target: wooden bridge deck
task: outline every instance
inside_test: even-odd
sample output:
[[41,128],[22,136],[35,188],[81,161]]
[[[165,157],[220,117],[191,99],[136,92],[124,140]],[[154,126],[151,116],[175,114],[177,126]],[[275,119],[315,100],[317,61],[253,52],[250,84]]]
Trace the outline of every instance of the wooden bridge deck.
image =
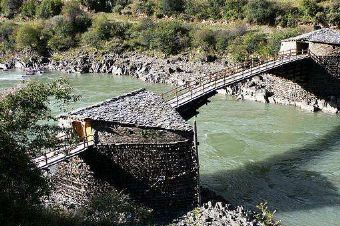
[[41,169],[45,169],[68,159],[85,151],[90,147],[94,145],[94,144],[93,140],[89,142],[85,141],[75,145],[66,146],[62,148],[61,148],[48,152],[44,155],[37,158],[33,159],[33,161],[37,166],[37,167]]
[[273,60],[265,62],[258,62],[256,66],[252,63],[249,65],[230,68],[211,76],[207,79],[202,81],[196,82],[196,84],[190,84],[178,87],[171,91],[163,94],[163,99],[170,96],[172,98],[168,100],[169,104],[176,109],[180,108],[214,92],[219,89],[224,88],[229,85],[236,83],[255,76],[269,71],[290,63],[302,60],[310,57],[310,55],[305,53],[301,54],[293,53],[290,52],[289,54],[279,56]]

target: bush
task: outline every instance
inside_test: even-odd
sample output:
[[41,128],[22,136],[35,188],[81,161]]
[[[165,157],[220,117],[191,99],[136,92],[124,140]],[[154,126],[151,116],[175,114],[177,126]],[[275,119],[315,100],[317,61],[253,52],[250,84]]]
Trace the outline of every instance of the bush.
[[150,48],[157,48],[166,54],[176,54],[180,52],[182,50],[188,47],[189,47],[190,43],[189,33],[189,29],[186,28],[182,26],[177,22],[162,22],[158,23],[154,32],[154,34],[150,44],[151,44]]
[[152,220],[152,211],[144,207],[140,206],[132,201],[129,196],[123,194],[116,191],[112,191],[105,194],[99,195],[93,198],[89,202],[87,206],[82,210],[82,214],[84,217],[85,225],[99,225],[103,226],[120,225],[149,225]]
[[271,2],[267,0],[250,0],[246,6],[245,5],[246,10],[245,12],[247,18],[249,22],[252,22],[260,24],[273,24],[275,19],[276,10],[273,2]]
[[303,0],[302,3],[301,10],[305,16],[312,18],[314,18],[317,13],[321,11],[322,8],[318,6],[317,0]]
[[82,41],[86,44],[87,44],[96,48],[100,47],[102,41],[107,40],[112,37],[113,31],[113,26],[111,22],[104,16],[98,16],[94,21],[91,28],[86,32],[82,35]]
[[226,0],[225,6],[225,10],[224,17],[227,19],[243,19],[244,17],[244,8],[247,3],[247,0]]
[[216,42],[216,40],[215,35],[213,31],[209,29],[201,29],[199,30],[194,32],[192,39],[193,45],[195,47],[199,47],[203,49],[205,51],[214,50]]
[[41,29],[40,29],[35,26],[31,24],[27,24],[20,26],[17,32],[16,36],[16,40],[17,48],[20,49],[25,49],[34,50],[38,51],[41,50],[41,42],[40,38],[41,34]]
[[208,10],[209,6],[207,1],[195,0],[189,0],[186,4],[185,13],[191,16],[202,20],[203,19],[208,19],[209,17],[209,12]]
[[16,26],[16,24],[10,21],[6,21],[0,24],[0,47],[1,51],[6,52],[13,49],[15,46],[15,42],[14,33]]
[[160,0],[160,7],[161,11],[164,15],[168,15],[177,14],[183,12],[184,12],[185,6],[185,1],[183,0]]
[[267,47],[268,43],[267,37],[265,34],[258,32],[254,33],[253,32],[243,35],[245,36],[235,38],[231,45],[229,45],[228,51],[230,55],[235,61],[240,62],[250,58],[254,56],[255,55],[267,55],[268,51]]
[[66,2],[62,9],[62,13],[66,22],[69,23],[72,28],[72,32],[73,34],[86,31],[87,29],[91,24],[91,20],[87,13],[83,11],[80,7],[79,3],[74,1],[70,1]]
[[39,6],[37,10],[37,15],[38,17],[46,19],[52,17],[61,13],[62,5],[62,4],[61,0],[42,0],[42,1],[39,5]]
[[327,20],[328,20],[329,23],[340,28],[340,3],[336,3],[334,1],[330,7]]
[[36,11],[37,5],[35,0],[27,0],[21,7],[21,14],[23,17],[32,18],[36,15]]
[[1,13],[6,17],[11,18],[15,16],[20,10],[21,5],[22,7],[23,1],[24,0],[1,0],[0,3]]
[[269,38],[267,50],[269,55],[274,55],[278,53],[280,49],[281,45],[281,40],[296,36],[302,33],[297,29],[287,29],[289,30],[284,30],[278,31],[272,34]]

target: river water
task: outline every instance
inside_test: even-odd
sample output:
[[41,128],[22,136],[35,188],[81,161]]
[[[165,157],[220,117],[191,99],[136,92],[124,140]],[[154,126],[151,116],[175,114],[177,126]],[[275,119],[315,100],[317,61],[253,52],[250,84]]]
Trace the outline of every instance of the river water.
[[[267,201],[270,209],[277,209],[277,217],[286,226],[340,226],[340,117],[321,113],[308,113],[292,107],[240,101],[221,95],[215,95],[209,104],[202,107],[197,118],[190,119],[191,124],[194,119],[198,122],[201,183],[222,195],[234,205],[244,205],[252,208],[258,203]],[[69,110],[98,102],[120,94],[144,87],[159,93],[169,87],[162,85],[153,85],[134,79],[109,75],[73,75],[69,76],[71,84],[82,97],[79,102],[70,106]],[[21,80],[21,74],[14,72],[1,72],[0,77],[0,89],[12,86]],[[56,78],[59,74],[50,74],[39,77],[45,80]]]

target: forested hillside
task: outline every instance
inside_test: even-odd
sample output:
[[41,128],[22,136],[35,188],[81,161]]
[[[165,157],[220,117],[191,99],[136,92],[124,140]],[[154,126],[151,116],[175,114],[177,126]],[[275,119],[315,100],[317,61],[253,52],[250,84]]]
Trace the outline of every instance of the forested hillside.
[[1,14],[0,37],[1,43],[0,50],[7,55],[16,52],[35,52],[45,56],[76,49],[80,47],[96,51],[140,51],[172,55],[186,52],[195,55],[204,55],[209,54],[226,55],[237,61],[241,61],[246,58],[253,55],[272,55],[278,51],[280,40],[311,29],[313,24],[319,24],[323,26],[340,26],[340,3],[335,0],[282,0],[278,1],[260,0],[115,0],[71,0],[67,1],[57,0],[1,0],[0,6]]

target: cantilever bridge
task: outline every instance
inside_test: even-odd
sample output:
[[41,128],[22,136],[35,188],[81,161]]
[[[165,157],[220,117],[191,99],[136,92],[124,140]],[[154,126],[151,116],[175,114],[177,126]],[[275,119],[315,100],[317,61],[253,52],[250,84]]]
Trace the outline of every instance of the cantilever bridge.
[[[191,115],[186,112],[194,110],[201,105],[203,99],[203,102],[216,93],[216,91],[225,87],[231,85],[258,75],[289,64],[295,62],[301,61],[308,58],[312,58],[314,61],[319,62],[318,57],[309,51],[295,52],[297,51],[289,51],[287,52],[282,52],[276,57],[266,60],[252,60],[245,63],[224,69],[224,70],[208,76],[200,78],[196,80],[181,86],[179,86],[167,92],[162,94],[162,98],[180,113],[186,113],[182,114],[188,118],[193,115]],[[58,163],[66,160],[85,151],[85,150],[94,145],[93,138],[89,142],[87,138],[75,145],[65,145],[52,151],[46,152],[44,155],[34,159],[33,162],[41,169],[46,169]]]

